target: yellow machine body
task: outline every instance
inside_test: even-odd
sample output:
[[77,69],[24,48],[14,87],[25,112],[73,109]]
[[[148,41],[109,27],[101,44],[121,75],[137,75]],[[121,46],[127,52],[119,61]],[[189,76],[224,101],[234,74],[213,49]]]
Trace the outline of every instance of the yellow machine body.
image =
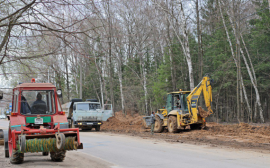
[[[209,77],[205,76],[199,84],[191,91],[181,91],[171,92],[167,94],[166,107],[157,111],[156,116],[155,132],[162,132],[164,127],[168,127],[169,131],[175,132],[178,129],[184,128],[189,125],[192,127],[197,126],[201,127],[205,126],[205,117],[206,117],[213,113],[211,108],[212,96],[212,90],[211,81]],[[204,111],[201,107],[198,107],[198,100],[201,94],[203,92],[203,97],[208,111]]]

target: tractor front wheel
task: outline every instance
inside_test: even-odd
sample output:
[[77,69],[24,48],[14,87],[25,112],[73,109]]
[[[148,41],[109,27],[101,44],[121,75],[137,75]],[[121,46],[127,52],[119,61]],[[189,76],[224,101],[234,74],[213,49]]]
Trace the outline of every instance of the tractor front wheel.
[[176,116],[169,116],[168,123],[168,131],[171,133],[176,133],[178,131],[177,128],[177,120]]
[[18,151],[14,150],[13,149],[12,154],[10,158],[10,162],[13,164],[19,164],[23,162],[24,158],[24,153],[19,153]]
[[8,139],[9,143],[8,141],[9,151],[10,163],[15,164],[19,164],[23,162],[24,158],[24,153],[20,153],[16,150],[13,149],[13,143],[14,143],[16,142],[12,142],[12,139],[11,128],[9,127]]
[[50,156],[52,161],[61,162],[64,160],[66,155],[65,156],[66,152],[64,149],[63,151],[51,152],[50,151]]

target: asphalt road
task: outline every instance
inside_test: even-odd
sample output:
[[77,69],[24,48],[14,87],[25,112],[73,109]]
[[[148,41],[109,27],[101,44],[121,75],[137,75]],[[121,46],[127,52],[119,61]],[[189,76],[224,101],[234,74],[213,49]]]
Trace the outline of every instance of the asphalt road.
[[[166,167],[173,168],[185,167],[216,168],[226,168],[230,167],[237,168],[270,168],[270,154],[256,152],[248,150],[228,149],[224,149],[216,147],[200,146],[178,143],[170,143],[162,141],[150,139],[144,139],[139,137],[120,135],[93,131],[91,132],[81,132],[81,140],[84,144],[84,150],[78,150],[77,153],[83,156],[88,156],[95,160],[95,162],[102,164],[106,163],[105,167],[134,168],[132,167],[141,168],[162,168]],[[0,120],[0,127],[9,125],[4,121]],[[71,159],[65,159],[65,165],[69,165],[68,163],[71,162]],[[69,158],[73,158],[71,154]],[[86,160],[82,158],[81,161]],[[67,167],[74,167],[71,165]],[[80,159],[78,159],[79,163]]]

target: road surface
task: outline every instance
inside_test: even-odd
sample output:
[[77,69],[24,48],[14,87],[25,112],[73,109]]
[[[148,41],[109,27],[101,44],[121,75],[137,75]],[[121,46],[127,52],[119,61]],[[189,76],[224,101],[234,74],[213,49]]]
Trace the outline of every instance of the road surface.
[[[216,147],[203,146],[199,146],[180,143],[170,143],[153,139],[144,139],[139,137],[120,135],[93,131],[91,132],[81,132],[81,140],[84,145],[84,149],[76,151],[69,152],[64,162],[50,162],[49,157],[39,156],[42,154],[38,153],[30,154],[25,156],[26,162],[19,166],[28,167],[34,165],[37,167],[46,165],[49,167],[82,167],[83,165],[87,165],[87,167],[97,167],[101,168],[105,167],[122,168],[162,168],[167,167],[172,168],[181,167],[220,168],[226,168],[230,167],[237,168],[270,168],[270,154],[251,151],[247,150],[229,149],[224,149]],[[7,121],[0,120],[0,127],[7,126]],[[3,159],[3,155],[1,150],[0,152],[2,161]],[[76,161],[81,165],[75,165]],[[3,161],[7,162],[8,158]]]

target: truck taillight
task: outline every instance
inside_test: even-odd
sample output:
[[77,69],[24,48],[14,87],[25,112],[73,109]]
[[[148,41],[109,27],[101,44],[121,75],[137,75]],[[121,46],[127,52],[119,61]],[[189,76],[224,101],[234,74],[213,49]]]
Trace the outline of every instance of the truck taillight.
[[62,111],[58,113],[61,115],[65,115],[65,112]]
[[18,114],[19,113],[13,112],[11,112],[11,116],[17,116]]

